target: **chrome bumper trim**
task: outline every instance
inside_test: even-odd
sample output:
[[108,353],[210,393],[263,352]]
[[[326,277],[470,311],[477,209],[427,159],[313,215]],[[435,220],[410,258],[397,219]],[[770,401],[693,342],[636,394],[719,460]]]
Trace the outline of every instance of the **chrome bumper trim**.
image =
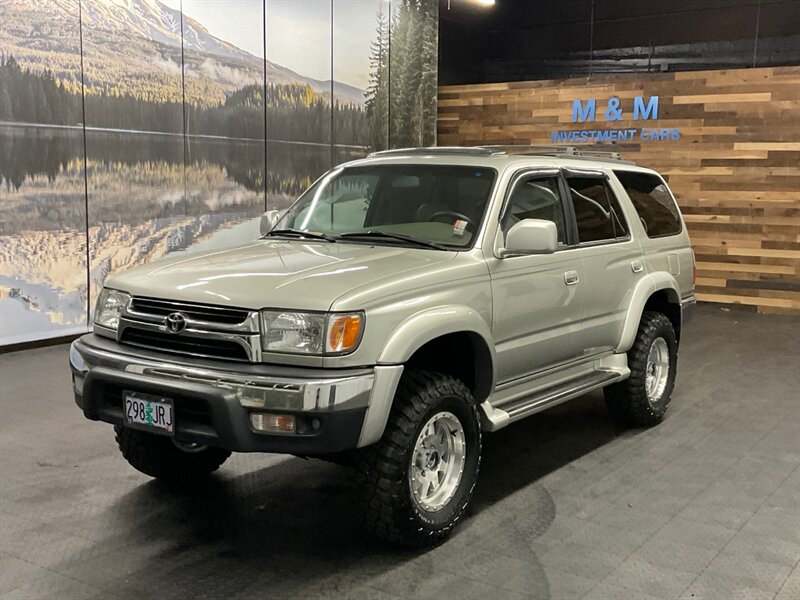
[[332,374],[331,378],[322,377],[284,376],[238,372],[234,369],[221,369],[189,366],[114,352],[92,347],[77,340],[70,346],[70,360],[76,394],[82,394],[83,381],[87,373],[96,366],[102,366],[124,372],[164,378],[173,381],[177,379],[188,383],[203,384],[235,393],[242,407],[269,410],[275,409],[294,411],[337,411],[368,407],[375,382],[375,369],[356,374]]

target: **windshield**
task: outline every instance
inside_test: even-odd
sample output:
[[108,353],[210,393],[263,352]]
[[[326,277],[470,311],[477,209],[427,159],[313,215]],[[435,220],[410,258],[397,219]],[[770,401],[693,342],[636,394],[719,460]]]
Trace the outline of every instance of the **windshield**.
[[484,215],[495,177],[495,171],[489,168],[439,165],[405,164],[401,165],[370,165],[334,169],[308,189],[277,223],[273,229],[275,235],[288,230],[311,232],[325,235],[339,241],[412,245],[413,240],[427,242],[433,247],[465,247],[470,245]]

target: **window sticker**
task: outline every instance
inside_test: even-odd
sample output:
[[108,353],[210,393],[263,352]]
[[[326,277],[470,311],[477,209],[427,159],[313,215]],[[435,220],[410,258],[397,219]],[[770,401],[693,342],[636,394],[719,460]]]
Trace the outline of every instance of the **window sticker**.
[[457,236],[463,236],[465,232],[468,222],[465,220],[457,219],[453,226],[453,234]]

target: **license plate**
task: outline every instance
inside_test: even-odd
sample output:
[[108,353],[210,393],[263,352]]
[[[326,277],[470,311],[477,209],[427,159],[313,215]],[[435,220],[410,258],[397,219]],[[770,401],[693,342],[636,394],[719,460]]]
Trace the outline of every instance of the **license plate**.
[[174,435],[174,405],[171,399],[136,392],[124,391],[123,396],[123,406],[125,422],[127,426],[167,435]]

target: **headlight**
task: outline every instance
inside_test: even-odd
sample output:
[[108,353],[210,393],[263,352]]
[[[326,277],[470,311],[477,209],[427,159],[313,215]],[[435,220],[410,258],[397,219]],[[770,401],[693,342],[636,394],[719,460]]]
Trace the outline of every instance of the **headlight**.
[[275,352],[296,353],[312,355],[333,355],[351,353],[359,344],[363,332],[364,318],[363,313],[302,313],[266,310],[261,312],[262,348],[265,352]]
[[96,305],[94,319],[94,324],[113,330],[117,330],[122,310],[126,306],[130,299],[130,295],[126,293],[104,288],[99,295]]

